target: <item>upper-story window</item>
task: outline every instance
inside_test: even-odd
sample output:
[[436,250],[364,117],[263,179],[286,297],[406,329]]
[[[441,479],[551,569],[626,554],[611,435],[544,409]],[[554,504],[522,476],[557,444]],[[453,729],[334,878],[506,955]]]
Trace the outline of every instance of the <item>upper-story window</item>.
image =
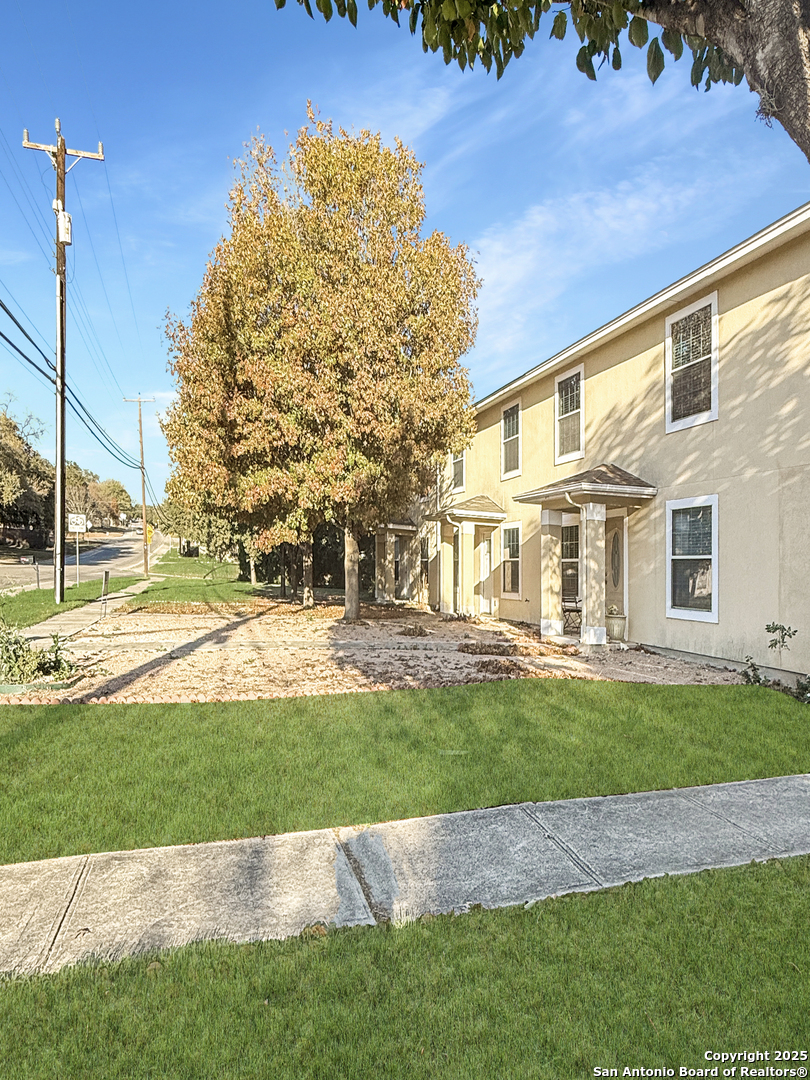
[[666,319],[666,431],[671,432],[718,419],[718,337],[717,294],[713,293]]
[[520,424],[520,403],[517,402],[504,409],[502,415],[502,466],[501,471],[502,479],[518,475],[521,469]]
[[452,455],[451,468],[452,466],[452,489],[454,492],[463,490],[465,486],[464,468],[465,470],[464,452]]
[[555,465],[584,457],[583,365],[563,374],[555,380]]

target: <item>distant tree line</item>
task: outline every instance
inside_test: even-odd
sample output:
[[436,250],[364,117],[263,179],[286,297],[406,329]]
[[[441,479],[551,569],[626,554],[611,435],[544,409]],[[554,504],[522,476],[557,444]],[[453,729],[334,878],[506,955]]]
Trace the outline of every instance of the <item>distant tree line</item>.
[[[10,412],[10,398],[0,403],[0,537],[3,542],[26,542],[29,546],[44,547],[52,540],[54,508],[55,469],[53,465],[37,451],[34,444],[42,437],[43,424],[30,414],[19,420]],[[85,514],[96,525],[118,524],[122,512],[129,516],[133,513],[132,501],[123,484],[114,479],[100,480],[98,475],[82,468],[76,462],[68,462],[66,469],[66,504],[68,512]]]

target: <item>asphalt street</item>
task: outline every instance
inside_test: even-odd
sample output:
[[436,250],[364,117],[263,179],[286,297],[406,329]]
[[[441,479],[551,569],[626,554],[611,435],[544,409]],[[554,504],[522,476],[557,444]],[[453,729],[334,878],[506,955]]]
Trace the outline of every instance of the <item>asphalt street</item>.
[[[90,551],[81,552],[79,560],[79,581],[84,582],[100,578],[105,570],[109,570],[112,577],[142,574],[143,566],[143,535],[132,530]],[[18,561],[0,563],[0,590],[22,586],[35,586],[37,580],[36,567],[32,565],[23,565]],[[65,573],[66,587],[76,583],[76,572],[75,537],[70,537],[66,546]],[[49,553],[46,560],[38,557],[40,574],[40,588],[51,588],[53,580],[52,557]],[[151,546],[151,558],[165,548],[167,541],[156,529]]]

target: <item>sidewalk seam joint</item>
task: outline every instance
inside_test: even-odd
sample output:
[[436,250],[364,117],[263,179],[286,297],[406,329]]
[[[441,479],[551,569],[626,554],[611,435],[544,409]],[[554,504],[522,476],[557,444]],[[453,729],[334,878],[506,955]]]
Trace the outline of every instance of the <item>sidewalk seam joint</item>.
[[377,924],[383,924],[390,923],[391,919],[389,913],[374,898],[371,888],[366,879],[360,862],[347,843],[341,839],[339,832],[336,828],[333,832],[339,846],[360,888],[372,916]]
[[552,831],[533,810],[524,805],[521,809],[537,827],[541,829],[545,836],[575,864],[579,869],[593,880],[599,888],[605,888],[606,886],[597,875],[593,868],[564,841],[555,835]]

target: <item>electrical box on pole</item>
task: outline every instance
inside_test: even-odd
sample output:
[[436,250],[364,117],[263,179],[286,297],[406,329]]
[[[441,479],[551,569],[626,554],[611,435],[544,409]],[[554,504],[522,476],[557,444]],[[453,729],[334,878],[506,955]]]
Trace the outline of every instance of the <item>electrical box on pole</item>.
[[71,215],[62,209],[57,212],[57,241],[67,246],[72,244],[72,222]]

